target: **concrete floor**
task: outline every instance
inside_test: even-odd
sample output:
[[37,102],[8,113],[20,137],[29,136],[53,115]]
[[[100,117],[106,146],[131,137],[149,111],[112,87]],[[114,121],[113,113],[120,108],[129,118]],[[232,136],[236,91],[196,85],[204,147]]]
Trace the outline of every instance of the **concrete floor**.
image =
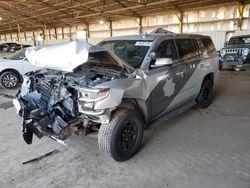
[[[74,137],[69,141],[67,146],[60,145],[47,138],[35,139],[33,145],[26,145],[21,136],[20,118],[15,113],[15,108],[11,107],[10,99],[0,96],[0,140],[1,144],[0,151],[0,187],[21,187],[25,188],[34,187],[79,187],[114,188],[118,187],[159,188],[165,187],[176,188],[250,188],[250,86],[250,71],[240,72],[222,71],[215,89],[215,98],[213,104],[207,109],[191,109],[178,116],[167,121],[163,117],[151,126],[145,133],[143,146],[138,154],[127,162],[119,163],[110,160],[99,153],[96,136],[87,137],[82,140]],[[23,165],[22,162],[49,152],[57,148],[60,152],[38,162]],[[15,91],[6,91],[2,89],[0,93],[7,93],[13,95]]]

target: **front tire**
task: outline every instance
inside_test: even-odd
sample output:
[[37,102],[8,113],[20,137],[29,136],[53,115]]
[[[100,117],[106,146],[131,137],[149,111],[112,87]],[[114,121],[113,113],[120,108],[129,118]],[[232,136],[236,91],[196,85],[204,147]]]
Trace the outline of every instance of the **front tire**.
[[207,79],[205,80],[204,80],[201,90],[197,99],[197,103],[198,107],[202,108],[206,108],[212,103],[213,95],[213,84],[211,80]]
[[112,159],[120,162],[125,161],[132,157],[139,149],[141,145],[143,137],[144,129],[143,122],[140,114],[134,110],[124,109],[119,109],[114,115],[110,123],[106,124],[102,124],[99,130],[98,138],[98,142],[99,148],[102,152]]
[[0,86],[7,89],[15,89],[18,85],[20,83],[20,79],[18,75],[14,72],[10,71],[7,71],[3,73],[0,76]]

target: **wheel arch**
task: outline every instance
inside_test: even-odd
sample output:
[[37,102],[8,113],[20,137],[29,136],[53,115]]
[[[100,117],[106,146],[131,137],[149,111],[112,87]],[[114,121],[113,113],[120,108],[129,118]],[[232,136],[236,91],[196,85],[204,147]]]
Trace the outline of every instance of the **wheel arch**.
[[6,72],[13,72],[17,74],[21,83],[23,81],[23,77],[22,76],[19,72],[19,71],[16,70],[11,68],[7,68],[9,69],[4,69],[4,70],[0,72],[0,76],[1,75]]
[[207,73],[204,78],[201,85],[200,86],[199,92],[197,96],[196,97],[195,101],[197,102],[197,99],[200,94],[200,93],[202,89],[203,83],[204,85],[205,80],[209,80],[213,83],[211,84],[214,85],[214,73],[212,72],[208,73]]
[[124,108],[122,109],[127,109],[136,110],[141,116],[145,125],[145,127],[148,122],[148,114],[146,102],[140,99],[134,99],[126,98],[128,99],[123,99],[120,105],[118,106],[117,106],[116,110],[113,110],[111,114],[112,117],[114,113],[119,109]]
[[211,81],[214,86],[214,74],[215,73],[211,72],[207,74],[206,75],[203,80],[202,85],[206,79],[207,81],[207,79]]
[[[196,98],[197,106],[200,108],[206,108],[212,103],[213,93],[214,77],[214,73],[209,73],[204,77],[199,94]],[[204,92],[208,93],[205,95],[208,96],[204,98]],[[203,91],[204,85],[206,89],[204,90]],[[210,83],[206,81],[210,81],[212,83]],[[209,83],[210,85],[207,84]],[[208,91],[206,90],[209,89]],[[208,85],[205,85],[206,84]]]

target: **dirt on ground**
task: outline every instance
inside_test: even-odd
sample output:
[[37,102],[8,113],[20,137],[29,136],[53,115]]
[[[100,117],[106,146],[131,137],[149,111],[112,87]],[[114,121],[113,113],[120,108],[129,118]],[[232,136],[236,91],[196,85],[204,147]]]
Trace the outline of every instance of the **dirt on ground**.
[[[0,187],[6,188],[11,187],[27,188],[32,187],[50,187],[57,188],[62,187],[121,188],[125,187],[148,188],[161,188],[165,187],[174,188],[250,188],[250,71],[238,72],[222,71],[218,82],[215,88],[213,105],[206,109],[191,109],[169,120],[163,117],[158,120],[146,130],[142,148],[131,160],[121,163],[115,162],[100,154],[97,143],[97,135],[84,138],[72,137],[65,147],[47,138],[40,139],[34,138],[32,145],[26,145],[21,136],[21,121],[11,103],[11,99],[0,95]],[[59,149],[58,153],[39,161],[23,165],[23,162],[50,152],[55,149]],[[16,91],[7,91],[0,88],[0,93],[6,93],[13,96]]]

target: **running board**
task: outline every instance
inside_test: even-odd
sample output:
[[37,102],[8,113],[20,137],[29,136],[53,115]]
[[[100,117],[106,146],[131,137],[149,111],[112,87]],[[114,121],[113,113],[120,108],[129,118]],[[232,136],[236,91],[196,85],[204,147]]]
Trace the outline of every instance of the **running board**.
[[194,100],[190,100],[192,101],[189,101],[171,111],[159,116],[154,119],[149,123],[149,127],[154,126],[162,122],[163,121],[159,121],[161,120],[168,121],[166,120],[172,119],[172,118],[177,116],[190,109],[196,105],[197,104]]

